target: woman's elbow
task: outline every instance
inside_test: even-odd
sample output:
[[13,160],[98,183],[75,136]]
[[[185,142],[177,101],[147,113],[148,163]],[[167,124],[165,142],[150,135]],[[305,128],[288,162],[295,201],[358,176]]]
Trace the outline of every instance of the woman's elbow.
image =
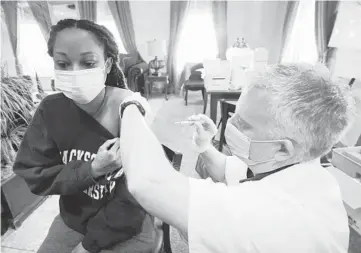
[[143,176],[139,177],[128,179],[127,186],[128,186],[128,190],[142,207],[144,203],[148,201],[150,196],[155,192],[156,192],[156,187],[161,183],[158,179],[151,177]]
[[147,185],[148,183],[144,179],[140,177],[136,178],[132,177],[128,177],[127,182],[127,186],[129,191],[134,198],[139,202],[138,198],[140,198],[144,195],[147,190]]
[[25,180],[25,181],[31,193],[38,196],[43,196],[54,195],[48,190],[47,186],[46,188],[43,184],[37,183],[31,183],[31,181],[26,179]]

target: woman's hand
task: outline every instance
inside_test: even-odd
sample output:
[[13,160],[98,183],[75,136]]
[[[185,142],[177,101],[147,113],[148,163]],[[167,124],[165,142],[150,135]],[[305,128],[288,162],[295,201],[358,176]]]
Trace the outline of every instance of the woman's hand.
[[79,243],[73,250],[72,253],[91,253],[85,249],[82,244],[83,243]]
[[196,130],[193,135],[193,141],[196,147],[198,152],[201,153],[205,152],[212,144],[211,142],[213,137],[217,134],[218,131],[216,126],[212,120],[207,116],[203,114],[198,114],[200,115],[194,115],[188,118],[188,120],[193,122],[192,124],[196,126]]
[[95,158],[92,163],[91,171],[93,178],[97,178],[115,170],[120,168],[122,165],[120,153],[120,143],[119,138],[115,138],[113,139],[107,140],[98,150],[97,154]]

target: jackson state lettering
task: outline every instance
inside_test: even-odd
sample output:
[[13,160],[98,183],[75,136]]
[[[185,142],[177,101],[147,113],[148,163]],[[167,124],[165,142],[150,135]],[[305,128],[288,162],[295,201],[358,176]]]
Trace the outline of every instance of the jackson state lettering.
[[[96,200],[99,200],[106,196],[110,194],[114,188],[116,184],[115,181],[108,181],[111,179],[118,178],[122,176],[123,172],[123,170],[121,170],[112,176],[107,176],[108,182],[106,185],[101,185],[98,183],[89,187],[89,188],[83,191],[86,194],[90,197]],[[63,163],[66,164],[71,161],[76,160],[89,161],[95,158],[96,154],[83,150],[72,149],[70,150],[65,150],[59,153],[61,154],[62,160]]]

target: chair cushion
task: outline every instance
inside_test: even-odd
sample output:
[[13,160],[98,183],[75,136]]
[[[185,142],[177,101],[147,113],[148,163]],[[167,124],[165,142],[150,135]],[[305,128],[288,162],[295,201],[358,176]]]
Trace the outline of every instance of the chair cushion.
[[188,80],[187,79],[186,84],[191,85],[204,85],[204,80]]
[[187,80],[185,83],[185,88],[188,89],[203,89],[204,87],[204,81],[202,80]]

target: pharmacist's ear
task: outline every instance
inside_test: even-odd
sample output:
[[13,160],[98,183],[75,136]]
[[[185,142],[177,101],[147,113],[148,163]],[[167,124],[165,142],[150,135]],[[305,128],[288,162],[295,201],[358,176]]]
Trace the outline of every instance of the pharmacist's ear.
[[295,155],[295,148],[292,142],[291,141],[286,139],[287,140],[281,140],[277,143],[276,141],[273,146],[275,149],[275,160],[279,162],[285,161],[291,158]]

